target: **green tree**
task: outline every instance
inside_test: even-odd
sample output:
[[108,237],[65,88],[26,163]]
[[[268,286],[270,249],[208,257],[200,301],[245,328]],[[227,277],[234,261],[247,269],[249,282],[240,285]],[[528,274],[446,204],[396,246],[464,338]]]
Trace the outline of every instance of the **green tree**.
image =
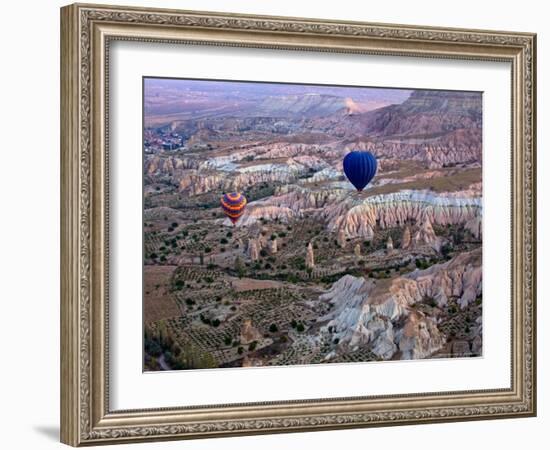
[[217,362],[213,355],[209,353],[203,352],[197,347],[190,343],[187,343],[182,349],[181,353],[177,360],[179,365],[181,369],[194,369],[213,368],[218,366]]
[[241,259],[238,255],[235,259],[234,263],[234,267],[237,274],[239,278],[242,278],[245,274],[245,270],[242,263]]

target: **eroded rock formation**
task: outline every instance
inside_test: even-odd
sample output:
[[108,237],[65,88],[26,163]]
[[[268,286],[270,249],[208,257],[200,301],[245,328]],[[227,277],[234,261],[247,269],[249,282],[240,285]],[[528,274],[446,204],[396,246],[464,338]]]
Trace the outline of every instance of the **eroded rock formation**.
[[250,319],[245,319],[241,328],[240,339],[241,344],[248,344],[254,341],[260,340],[262,337],[261,333],[253,326]]
[[294,217],[299,217],[299,213],[295,213],[289,207],[274,206],[260,202],[256,202],[248,205],[248,206],[243,215],[237,223],[237,226],[248,226],[257,223],[260,219],[273,220],[277,219],[283,222],[289,222]]
[[339,246],[343,249],[345,248],[346,244],[346,237],[345,233],[343,229],[340,229],[338,232],[337,238],[337,242]]
[[410,221],[420,224],[433,223],[441,225],[465,223],[475,236],[479,238],[482,206],[480,198],[448,196],[416,191],[402,191],[397,193],[369,197],[360,204],[346,208],[343,204],[332,205],[324,209],[324,213],[328,219],[328,229],[333,230],[339,230],[343,229],[348,237],[357,237],[372,238],[372,228],[379,227],[383,229],[400,226]]
[[311,268],[311,269],[315,267],[314,254],[313,247],[311,242],[309,242],[306,253],[305,264],[307,268]]
[[413,246],[417,247],[422,245],[426,245],[432,247],[438,251],[441,247],[441,241],[436,235],[431,224],[430,220],[427,216],[419,229],[415,234],[413,238]]
[[373,280],[347,275],[335,282],[327,293],[320,296],[319,300],[330,302],[334,308],[322,320],[328,320],[325,330],[330,330],[338,340],[337,350],[367,348],[383,359],[392,358],[398,351],[400,359],[414,359],[427,357],[444,347],[446,337],[437,327],[436,319],[423,313],[413,306],[428,297],[434,298],[439,306],[445,305],[452,296],[462,308],[474,300],[481,292],[481,248],[470,252],[461,254],[442,264],[437,264],[425,270],[417,270],[407,275],[388,280]]
[[434,298],[439,306],[445,306],[451,297],[456,298],[459,305],[463,307],[474,301],[481,294],[482,288],[482,271],[481,260],[482,250],[479,248],[473,251],[460,254],[445,263],[434,265],[425,270],[412,272],[406,276],[407,279],[414,280],[417,284],[419,292],[422,296],[426,296]]
[[256,239],[249,239],[248,246],[248,254],[251,260],[256,262],[259,258],[260,245]]
[[278,252],[278,248],[277,239],[275,239],[271,241],[270,248],[270,253],[272,254],[276,254]]
[[407,250],[411,248],[411,233],[409,225],[406,225],[406,226],[403,232],[401,243],[401,248],[405,250]]

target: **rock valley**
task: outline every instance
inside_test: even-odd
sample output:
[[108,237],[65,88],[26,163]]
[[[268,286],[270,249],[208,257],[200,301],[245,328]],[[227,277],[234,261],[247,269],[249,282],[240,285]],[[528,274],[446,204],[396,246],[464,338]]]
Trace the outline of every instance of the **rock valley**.
[[[482,94],[466,92],[153,79],[144,80],[144,365],[146,371],[307,364],[482,356]],[[357,192],[343,174],[342,159],[352,150],[367,150],[377,157],[378,172],[363,192]],[[234,226],[220,209],[220,197],[226,192],[240,192],[249,200],[243,215]]]

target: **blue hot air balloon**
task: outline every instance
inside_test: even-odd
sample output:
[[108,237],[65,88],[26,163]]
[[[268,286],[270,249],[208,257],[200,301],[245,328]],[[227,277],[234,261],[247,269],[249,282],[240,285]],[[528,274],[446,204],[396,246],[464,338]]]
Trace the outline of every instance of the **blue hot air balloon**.
[[346,155],[343,161],[343,166],[344,172],[349,181],[353,184],[358,191],[362,191],[365,187],[372,179],[376,173],[377,167],[377,161],[374,155],[367,151],[352,151]]

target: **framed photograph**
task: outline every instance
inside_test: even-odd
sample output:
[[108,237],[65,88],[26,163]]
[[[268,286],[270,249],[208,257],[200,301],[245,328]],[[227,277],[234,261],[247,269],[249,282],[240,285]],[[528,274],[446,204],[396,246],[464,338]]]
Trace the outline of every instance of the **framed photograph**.
[[529,33],[457,29],[74,4],[61,9],[61,233],[61,441],[74,446],[99,444],[531,416],[536,415],[535,262],[536,35]]

